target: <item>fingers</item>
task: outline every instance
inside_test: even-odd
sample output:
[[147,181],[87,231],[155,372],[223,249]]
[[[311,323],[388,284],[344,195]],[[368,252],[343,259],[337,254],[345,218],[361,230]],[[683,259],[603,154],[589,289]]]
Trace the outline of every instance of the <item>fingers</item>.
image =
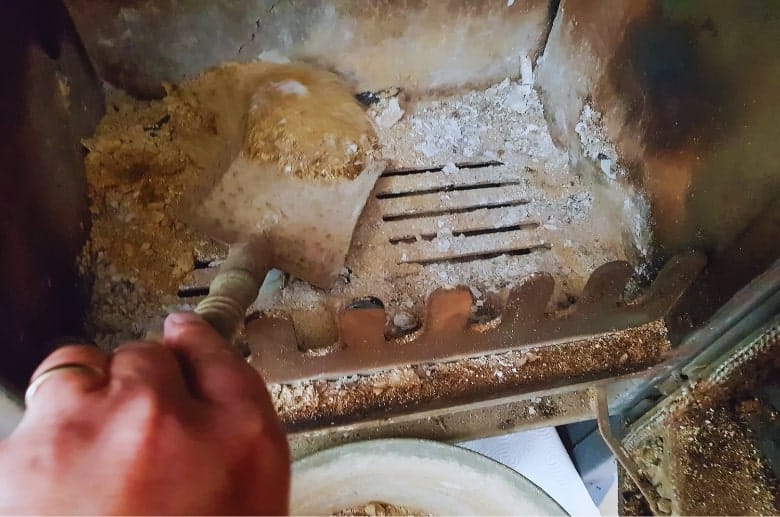
[[[230,344],[223,338],[208,323],[195,313],[187,312],[169,314],[164,323],[164,342],[178,350],[185,351],[195,354],[206,354],[216,352],[232,352]],[[182,338],[185,333],[187,339]]]
[[108,377],[108,369],[109,359],[107,355],[96,347],[88,345],[68,345],[55,350],[40,364],[31,377],[31,382],[25,397],[27,405],[39,405],[44,401],[57,405],[91,391],[97,390],[106,384]]
[[264,383],[256,371],[234,353],[229,344],[211,327],[197,315],[188,312],[170,315],[165,324],[164,347],[154,343],[136,342],[118,347],[111,358],[94,346],[74,345],[61,347],[44,360],[34,374],[28,402],[43,400],[61,408],[69,407],[80,400],[85,393],[97,390],[107,385],[114,390],[143,385],[152,392],[177,399],[193,396],[203,399],[226,404],[242,401],[253,401],[263,412],[274,411]]
[[189,371],[190,388],[199,396],[205,399],[222,403],[228,403],[250,399],[259,404],[266,410],[270,407],[270,400],[262,380],[256,371],[234,353],[229,344],[207,323],[194,313],[174,313],[166,318],[164,344],[177,351]]
[[110,362],[110,387],[116,391],[126,390],[131,392],[141,386],[155,393],[162,399],[179,402],[189,397],[188,389],[183,376],[183,372],[175,356],[171,350],[157,343],[147,342],[130,342],[122,345],[115,350]]

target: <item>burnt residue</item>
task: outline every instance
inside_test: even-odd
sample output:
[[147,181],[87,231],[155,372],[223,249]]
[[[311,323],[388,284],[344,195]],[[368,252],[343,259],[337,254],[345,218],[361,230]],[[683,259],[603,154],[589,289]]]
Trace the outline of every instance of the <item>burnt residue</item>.
[[[777,34],[780,23],[780,3],[727,1],[712,3],[669,1],[659,3],[656,10],[633,20],[612,56],[608,70],[606,90],[616,92],[621,107],[625,107],[625,120],[619,121],[620,126],[635,132],[638,141],[623,146],[624,150],[641,148],[632,176],[645,190],[652,205],[655,238],[660,260],[690,247],[707,252],[714,262],[734,254],[730,250],[780,195],[780,178],[777,174],[775,146],[780,134],[776,119],[780,102],[780,74],[775,66],[780,45]],[[763,257],[780,234],[776,233],[743,254]]]
[[622,94],[627,103],[627,121],[644,128],[644,140],[650,151],[668,152],[693,147],[701,148],[715,136],[724,122],[719,98],[725,85],[715,79],[698,54],[697,39],[698,29],[691,24],[668,22],[658,15],[635,22],[611,62],[609,74],[616,90]]
[[555,20],[559,13],[559,9],[561,0],[548,0],[547,7],[547,23],[544,34],[542,39],[543,43],[540,48],[539,55],[543,53],[549,39]]
[[363,91],[365,92],[360,92],[355,95],[355,98],[362,104],[367,107],[368,107],[379,102],[380,98],[378,94],[373,92],[367,91]]
[[550,26],[551,26],[558,12],[560,4],[560,0],[549,0],[548,5],[548,17],[550,21]]

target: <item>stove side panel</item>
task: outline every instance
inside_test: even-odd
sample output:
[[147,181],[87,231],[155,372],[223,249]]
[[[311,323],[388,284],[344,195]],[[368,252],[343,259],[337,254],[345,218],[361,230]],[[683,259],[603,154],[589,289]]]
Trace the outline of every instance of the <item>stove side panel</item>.
[[87,236],[88,226],[87,196],[80,139],[92,133],[103,109],[102,92],[65,8],[59,1],[8,0],[0,4],[0,61],[4,66],[0,92],[0,271],[0,382],[12,389],[23,389],[36,365],[49,350],[47,343],[57,336],[81,334],[86,290],[77,273],[76,261]]
[[[776,225],[765,225],[760,238],[744,236],[765,220],[764,214],[780,196],[780,176],[777,172],[775,147],[780,135],[776,119],[780,109],[780,69],[775,65],[780,46],[780,8],[776,3],[760,2],[748,6],[737,0],[715,2],[635,1],[605,0],[596,4],[562,0],[535,78],[555,140],[570,151],[571,159],[582,169],[601,176],[603,181],[618,188],[634,188],[645,193],[650,204],[657,261],[691,247],[708,252],[713,262],[726,258],[735,243],[749,240],[756,246],[741,255],[762,257],[761,271],[778,257]],[[588,140],[591,125],[615,146],[619,173],[601,174],[615,157],[601,155]],[[736,262],[733,273],[740,274]]]

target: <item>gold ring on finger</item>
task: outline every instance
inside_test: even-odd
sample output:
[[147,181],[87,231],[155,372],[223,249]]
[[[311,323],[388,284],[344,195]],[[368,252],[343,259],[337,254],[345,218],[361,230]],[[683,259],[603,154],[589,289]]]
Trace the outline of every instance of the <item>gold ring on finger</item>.
[[82,363],[64,363],[50,368],[42,372],[31,381],[25,392],[25,403],[28,405],[37,391],[44,382],[59,373],[70,371],[74,371],[86,373],[102,377],[106,374],[102,369]]

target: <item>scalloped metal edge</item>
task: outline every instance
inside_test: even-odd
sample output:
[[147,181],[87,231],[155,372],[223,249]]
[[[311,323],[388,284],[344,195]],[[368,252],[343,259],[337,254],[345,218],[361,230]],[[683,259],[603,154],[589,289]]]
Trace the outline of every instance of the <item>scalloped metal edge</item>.
[[706,258],[697,254],[675,256],[665,265],[644,295],[627,304],[622,299],[626,285],[633,273],[631,265],[623,261],[609,262],[596,269],[589,279],[578,302],[564,311],[544,313],[555,286],[553,277],[546,273],[533,273],[512,289],[499,317],[487,324],[471,324],[469,320],[473,301],[470,290],[464,286],[433,291],[428,300],[422,328],[410,335],[394,339],[385,338],[386,310],[378,307],[343,308],[336,317],[340,345],[327,353],[316,356],[299,350],[292,321],[283,317],[261,317],[247,324],[246,333],[251,354],[248,360],[270,383],[284,383],[321,378],[336,378],[349,375],[370,373],[402,366],[450,361],[496,353],[555,345],[639,326],[662,317],[690,285],[706,263]]

